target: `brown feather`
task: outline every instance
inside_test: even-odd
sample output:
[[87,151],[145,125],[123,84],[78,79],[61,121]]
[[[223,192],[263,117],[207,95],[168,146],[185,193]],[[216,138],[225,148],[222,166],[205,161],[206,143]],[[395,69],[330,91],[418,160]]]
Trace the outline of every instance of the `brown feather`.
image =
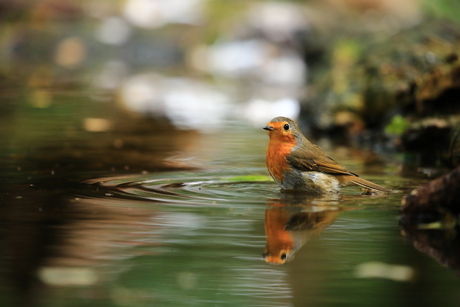
[[333,175],[349,175],[356,176],[356,174],[350,172],[345,169],[333,159],[325,155],[321,148],[315,145],[311,144],[308,140],[304,139],[305,140],[302,144],[302,146],[297,148],[292,151],[290,156],[287,157],[287,160],[290,165],[300,170],[305,171],[317,171]]
[[349,181],[352,183],[363,187],[366,188],[377,190],[384,192],[392,192],[391,190],[383,187],[379,185],[366,180],[356,176]]
[[287,162],[293,167],[302,171],[317,171],[332,175],[339,181],[341,185],[346,185],[351,183],[366,188],[387,192],[391,192],[391,190],[361,178],[358,175],[347,170],[330,157],[326,155],[320,147],[316,145],[314,145],[302,136],[303,139],[300,146],[294,149],[287,158]]

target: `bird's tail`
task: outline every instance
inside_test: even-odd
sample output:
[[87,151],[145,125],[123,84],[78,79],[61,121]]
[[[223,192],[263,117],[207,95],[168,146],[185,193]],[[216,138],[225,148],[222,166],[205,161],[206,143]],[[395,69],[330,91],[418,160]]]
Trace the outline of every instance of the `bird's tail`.
[[379,185],[366,180],[359,177],[355,177],[349,182],[358,185],[365,188],[372,189],[384,192],[392,192],[392,190],[385,188]]

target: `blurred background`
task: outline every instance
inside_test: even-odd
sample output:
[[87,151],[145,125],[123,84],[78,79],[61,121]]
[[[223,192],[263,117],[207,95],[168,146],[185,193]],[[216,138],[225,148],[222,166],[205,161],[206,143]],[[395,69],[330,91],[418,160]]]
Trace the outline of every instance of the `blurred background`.
[[[275,116],[282,115],[301,120],[303,130],[312,137],[331,137],[341,141],[395,148],[413,152],[422,147],[419,143],[433,142],[433,134],[445,139],[434,144],[446,148],[453,123],[452,112],[458,112],[455,102],[458,97],[458,4],[449,0],[436,1],[410,0],[403,3],[389,0],[373,1],[360,0],[334,1],[232,1],[204,0],[182,1],[138,0],[116,1],[11,1],[5,0],[0,3],[1,43],[0,69],[3,124],[8,125],[13,112],[20,117],[17,102],[18,94],[26,102],[27,112],[46,114],[62,101],[60,94],[75,96],[63,99],[70,102],[77,95],[84,95],[86,101],[78,106],[71,103],[62,108],[82,118],[65,129],[83,129],[87,131],[106,131],[119,126],[106,116],[118,112],[125,120],[139,118],[167,123],[174,129],[211,133],[230,120],[259,127]],[[443,117],[430,122],[425,119],[434,115]],[[437,131],[426,134],[427,126]],[[444,153],[436,152],[436,161]]]
[[[459,165],[460,75],[460,2],[447,0],[284,0],[274,1],[252,0],[0,0],[0,172],[1,258],[0,299],[7,306],[79,306],[83,304],[107,306],[237,306],[303,306],[304,301],[316,305],[341,302],[354,307],[358,297],[370,306],[392,296],[396,302],[440,303],[455,306],[457,281],[399,241],[400,235],[395,220],[401,194],[377,201],[366,199],[346,199],[345,206],[374,206],[380,209],[354,215],[346,210],[345,218],[329,227],[329,241],[313,244],[318,251],[298,257],[315,264],[279,269],[255,259],[265,248],[264,221],[265,205],[280,197],[267,175],[264,158],[267,137],[261,128],[273,117],[283,115],[297,120],[303,132],[351,169],[380,183],[404,192]],[[421,274],[422,279],[402,278],[431,289],[444,286],[444,291],[417,298],[418,286],[397,287],[391,277],[374,283],[358,282],[353,273],[358,264],[374,259],[379,254],[382,262],[400,261]],[[350,229],[365,229],[367,236],[362,243],[349,239]],[[329,251],[339,251],[344,259],[336,264]],[[356,257],[355,251],[367,248],[372,256],[365,252]],[[150,180],[167,185],[167,193]],[[233,175],[234,184],[219,181]],[[365,298],[351,289],[360,286]],[[350,288],[343,287],[340,278],[349,281]],[[315,286],[305,295],[303,285]],[[337,302],[324,294],[335,292]],[[193,197],[205,197],[202,204]],[[243,185],[248,180],[256,184]]]

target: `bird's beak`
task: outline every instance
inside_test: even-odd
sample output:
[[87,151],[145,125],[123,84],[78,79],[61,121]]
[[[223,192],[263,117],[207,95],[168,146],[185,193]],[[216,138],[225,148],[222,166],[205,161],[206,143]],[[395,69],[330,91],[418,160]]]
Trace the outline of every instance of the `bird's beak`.
[[267,126],[263,127],[263,129],[269,131],[273,131],[274,129],[274,127],[270,126]]

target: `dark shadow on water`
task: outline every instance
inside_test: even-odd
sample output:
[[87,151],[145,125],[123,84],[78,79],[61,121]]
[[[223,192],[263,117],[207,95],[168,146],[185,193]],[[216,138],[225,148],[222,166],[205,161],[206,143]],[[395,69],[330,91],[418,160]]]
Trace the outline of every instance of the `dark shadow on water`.
[[460,228],[458,224],[458,217],[445,210],[438,211],[436,210],[429,212],[425,210],[423,213],[413,214],[409,215],[407,211],[400,219],[401,232],[405,239],[413,244],[415,248],[426,254],[453,271],[460,277],[460,238],[459,234]]
[[29,306],[29,294],[31,289],[39,286],[35,277],[35,273],[41,262],[47,254],[47,247],[51,243],[55,242],[56,236],[52,229],[53,225],[61,224],[62,220],[54,213],[56,209],[63,210],[62,199],[57,195],[52,195],[48,193],[24,191],[26,189],[18,188],[13,192],[8,192],[4,199],[7,205],[2,207],[2,240],[3,244],[2,263],[2,271],[7,272],[8,279],[3,282],[9,288],[13,298],[19,298],[15,305]]
[[[104,283],[115,277],[119,272],[113,271],[113,264],[120,260],[137,256],[134,246],[160,244],[161,240],[153,234],[156,225],[150,222],[155,216],[155,210],[147,210],[136,207],[131,207],[121,199],[115,199],[101,195],[104,191],[98,191],[86,184],[55,177],[25,185],[10,186],[7,192],[2,191],[3,204],[1,213],[2,260],[0,264],[0,270],[7,272],[5,280],[1,280],[3,289],[9,289],[8,293],[11,306],[33,306],[39,303],[45,292],[49,295],[61,287],[69,287],[89,286],[99,299],[109,299],[104,289]],[[101,197],[77,197],[82,193],[98,195]],[[150,232],[149,239],[145,238],[144,232]],[[98,276],[104,276],[105,282],[100,281]]]

